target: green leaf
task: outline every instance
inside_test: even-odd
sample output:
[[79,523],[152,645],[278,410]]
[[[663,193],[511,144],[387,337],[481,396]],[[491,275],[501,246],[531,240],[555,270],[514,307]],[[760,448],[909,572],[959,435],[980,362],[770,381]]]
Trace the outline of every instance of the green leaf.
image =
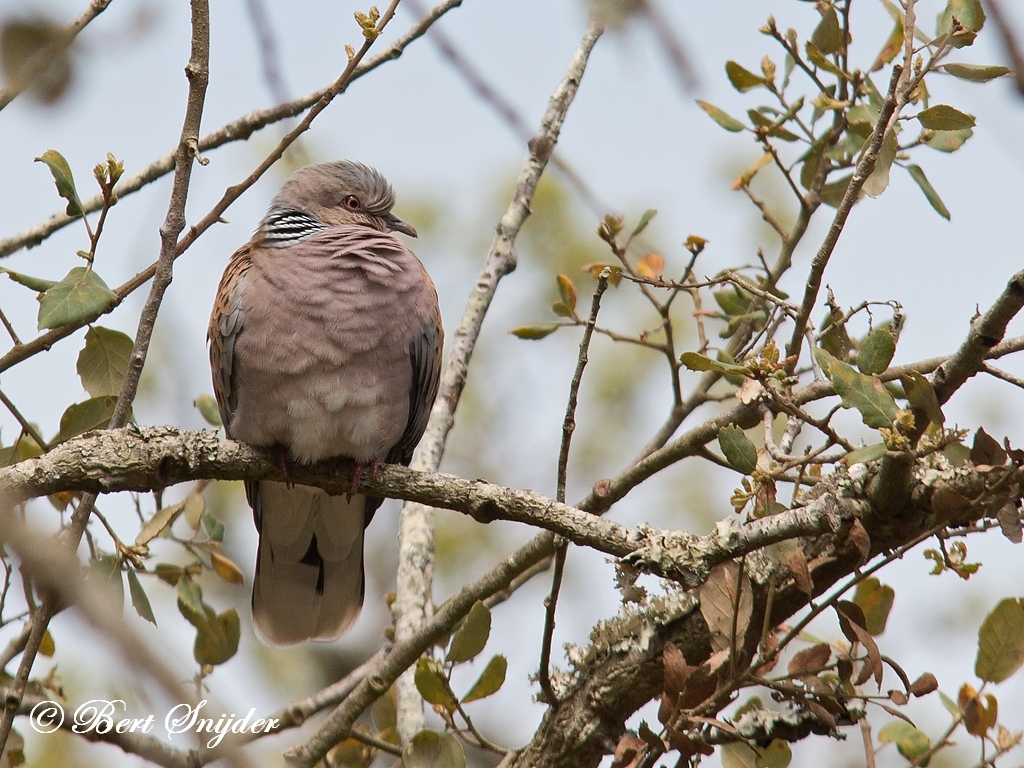
[[215,515],[207,511],[202,514],[201,520],[202,526],[207,535],[211,540],[219,542],[223,541],[225,526]]
[[930,741],[927,735],[906,721],[900,720],[894,720],[878,731],[878,738],[881,743],[895,743],[900,754],[908,760],[913,761],[927,751],[930,746]]
[[758,756],[752,747],[744,742],[733,742],[723,745],[720,749],[720,758],[723,768],[757,768],[757,760]]
[[873,636],[877,636],[884,632],[885,626],[895,598],[895,592],[891,587],[884,585],[873,576],[865,579],[857,586],[853,600],[862,610],[865,616],[865,629]]
[[206,606],[207,622],[203,628],[197,627],[197,635],[193,650],[194,659],[200,664],[216,665],[225,663],[237,653],[240,640],[240,620],[236,609],[232,608],[217,615],[212,608]]
[[975,127],[975,118],[968,114],[964,113],[949,105],[939,104],[919,112],[916,117],[924,128],[947,131],[968,129]]
[[894,355],[896,347],[895,338],[889,326],[879,326],[871,331],[863,341],[858,352],[856,363],[858,369],[864,374],[875,375],[883,373],[888,367]]
[[948,33],[953,29],[953,20],[954,16],[967,30],[975,32],[980,31],[986,19],[985,13],[979,0],[949,0],[945,9],[939,14],[937,25],[937,35]]
[[68,216],[75,217],[83,214],[83,209],[75,185],[71,169],[66,159],[58,151],[50,149],[46,151],[39,157],[35,158],[35,161],[46,163],[54,179],[59,195],[67,201],[66,212]]
[[996,683],[1004,681],[1016,672],[1024,662],[1024,599],[1005,598],[1001,600],[989,615],[984,619],[979,630],[978,645],[978,653],[975,666],[975,674],[984,681]]
[[174,522],[184,509],[184,501],[161,508],[145,524],[136,536],[135,545],[140,546],[144,545],[160,534]]
[[898,150],[898,142],[895,130],[891,129],[884,136],[874,168],[871,174],[865,182],[862,188],[862,193],[872,197],[877,197],[886,189],[889,183],[890,171]]
[[822,188],[821,197],[824,203],[834,208],[838,208],[845,196],[853,175],[854,174],[850,174],[839,179],[825,184]]
[[745,92],[753,88],[765,85],[767,81],[764,77],[759,76],[747,70],[736,62],[729,60],[725,66],[727,75],[730,82],[738,91]]
[[507,660],[504,656],[499,654],[491,658],[483,672],[467,694],[462,699],[462,703],[467,703],[490,696],[499,690],[505,681],[507,669]]
[[834,5],[829,5],[824,12],[820,21],[810,37],[812,41],[822,54],[830,55],[839,51],[843,44],[844,37]]
[[928,180],[923,170],[917,164],[911,164],[906,167],[909,174],[925,195],[927,200],[936,212],[948,221],[951,218],[950,213],[939,196],[934,188]]
[[132,604],[137,613],[140,617],[156,626],[157,622],[147,595],[133,569],[127,570],[127,578]]
[[751,298],[749,294],[739,289],[734,286],[730,286],[713,292],[713,298],[725,314],[732,316],[739,316],[745,314],[749,309],[751,302]]
[[875,429],[891,427],[899,409],[894,399],[876,377],[862,374],[851,366],[837,360],[821,349],[814,349],[814,356],[840,397],[843,407],[857,409],[866,425]]
[[784,128],[774,119],[762,113],[757,110],[751,109],[747,113],[754,125],[760,128],[766,128],[768,136],[781,139],[789,142],[798,141],[800,137]]
[[[39,102],[45,104],[54,103],[65,94],[74,74],[74,65],[64,32],[59,24],[41,13],[41,9],[33,9],[31,15],[7,14],[0,26],[0,72],[5,83],[16,90],[27,89],[30,95]],[[33,67],[39,63],[41,56],[52,56],[49,64],[40,76],[32,78]]]
[[804,155],[802,159],[803,163],[801,168],[800,179],[800,183],[805,189],[809,189],[813,181],[828,143],[830,134],[826,133],[814,141],[814,142]]
[[75,436],[91,430],[106,428],[110,421],[117,398],[112,396],[97,397],[69,406],[61,416],[59,431],[53,442],[58,443],[63,442]]
[[680,357],[680,361],[686,368],[696,371],[715,371],[719,373],[733,375],[742,375],[749,374],[749,369],[745,366],[716,360],[695,352],[685,352]]
[[956,151],[973,135],[973,130],[969,128],[956,131],[936,131],[930,139],[925,142],[927,146],[938,151],[949,153]]
[[473,658],[482,651],[488,639],[491,627],[491,614],[489,610],[481,601],[476,601],[454,635],[446,657],[446,661],[453,662],[465,662]]
[[37,292],[41,293],[56,285],[56,281],[37,278],[10,270],[5,268],[0,268],[0,272],[8,275],[12,281],[23,285]]
[[647,209],[642,215],[638,223],[630,235],[629,239],[631,240],[641,234],[646,228],[657,213],[657,209]]
[[66,277],[39,296],[40,306],[38,320],[38,329],[76,325],[89,321],[109,309],[118,297],[93,270],[83,267],[74,267]]
[[750,474],[757,468],[757,451],[754,445],[740,428],[734,425],[730,425],[720,428],[718,435],[718,441],[721,449],[731,467],[745,474]]
[[557,330],[562,326],[557,323],[537,323],[539,324],[526,325],[515,327],[508,332],[520,339],[533,340],[538,340],[544,338]]
[[792,752],[788,742],[783,739],[776,738],[772,740],[770,744],[761,751],[757,758],[756,765],[757,768],[786,768],[790,765],[792,758]]
[[961,63],[948,63],[941,68],[946,72],[957,78],[975,82],[986,82],[1003,76],[1010,72],[1008,67],[997,65],[981,65]]
[[701,100],[696,100],[697,105],[716,122],[720,126],[726,130],[732,132],[740,132],[746,127],[739,121],[729,115],[721,109]]
[[193,649],[194,659],[200,664],[218,665],[226,662],[237,653],[240,636],[240,621],[236,610],[232,608],[220,614],[203,601],[201,588],[189,577],[184,577],[179,580],[177,588],[177,603],[179,610],[185,619],[196,628],[197,634]]
[[214,397],[208,394],[201,394],[193,401],[193,405],[197,408],[204,419],[208,423],[215,427],[222,426],[218,403]]
[[850,466],[860,463],[867,463],[882,458],[885,454],[887,449],[884,443],[875,443],[852,451],[844,456],[841,460],[845,465]]
[[921,373],[913,372],[900,378],[909,403],[912,409],[922,411],[928,418],[930,422],[940,426],[944,423],[944,417],[932,384]]
[[831,61],[824,54],[813,41],[807,41],[805,47],[805,51],[809,60],[817,67],[824,70],[837,77],[846,78],[845,73]]
[[417,662],[417,666],[414,675],[414,681],[417,689],[423,699],[432,704],[443,707],[450,712],[456,711],[457,704],[448,687],[443,671],[438,663],[425,657],[421,657]]
[[416,734],[408,745],[403,750],[401,763],[406,768],[466,768],[466,761],[462,746],[458,739],[451,734],[425,730]]
[[85,344],[77,359],[77,370],[84,388],[93,397],[108,395],[118,395],[124,380],[134,343],[130,337],[122,332],[94,325],[86,333]]

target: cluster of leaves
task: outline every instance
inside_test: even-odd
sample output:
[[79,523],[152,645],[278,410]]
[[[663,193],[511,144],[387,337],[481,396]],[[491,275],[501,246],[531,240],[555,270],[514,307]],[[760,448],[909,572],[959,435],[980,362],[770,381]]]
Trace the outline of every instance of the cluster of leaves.
[[[465,705],[492,695],[499,691],[505,680],[508,660],[502,655],[492,656],[472,686],[461,696],[456,694],[452,682],[452,674],[456,667],[469,663],[482,652],[490,636],[491,611],[478,600],[451,634],[439,641],[437,648],[443,653],[443,660],[426,655],[418,660],[413,679],[418,691],[445,723],[445,731],[426,729],[415,735],[402,752],[402,762],[408,768],[465,768],[466,761],[463,742],[501,754],[505,753],[481,735],[466,712]],[[365,739],[351,737],[332,749],[328,757],[329,764],[349,768],[369,768],[379,751],[367,744]],[[396,726],[395,696],[393,688],[373,706],[372,715],[376,733],[368,734],[378,741],[400,747]]]
[[[133,545],[126,545],[108,528],[116,552],[106,555],[92,540],[91,578],[108,587],[113,600],[123,607],[126,581],[132,605],[141,617],[155,624],[157,620],[138,574],[145,574],[150,542],[158,536],[177,541],[193,558],[187,566],[157,564],[152,573],[176,589],[179,612],[197,629],[194,656],[204,675],[236,654],[240,635],[239,617],[233,609],[219,614],[204,601],[196,576],[209,569],[231,584],[243,583],[242,570],[219,551],[225,526],[206,508],[201,486],[179,503],[163,506],[157,495],[157,509],[147,521],[140,516],[141,527]],[[107,212],[117,201],[114,187],[123,172],[123,165],[110,155],[93,169],[104,202],[94,228],[89,224],[68,163],[60,153],[50,149],[39,158],[50,170],[60,196],[67,201],[67,215],[84,219],[91,247],[77,253],[88,265],[74,268],[61,280],[56,282],[2,269],[13,281],[38,292],[40,328],[78,327],[112,308],[119,299],[93,270],[97,246]],[[125,333],[98,325],[89,325],[77,363],[77,373],[89,398],[68,406],[61,417],[57,434],[46,441],[35,426],[27,423],[13,444],[0,449],[0,467],[40,455],[58,444],[87,431],[105,428],[109,423],[128,368],[135,341]],[[62,493],[49,497],[58,510],[64,510],[81,496],[76,493]],[[183,516],[192,532],[188,539],[175,538],[170,527]],[[216,419],[216,408],[205,401],[195,403],[208,419]]]
[[[894,590],[873,577],[859,577],[852,600],[843,600],[841,591],[819,606],[812,616],[833,612],[841,635],[828,643],[806,632],[807,618],[794,627],[773,627],[755,622],[751,585],[736,562],[716,567],[699,591],[700,610],[709,628],[712,655],[702,663],[690,662],[679,648],[669,642],[663,652],[664,684],[659,711],[660,731],[642,721],[636,733],[628,733],[618,742],[613,767],[626,768],[653,764],[650,758],[677,752],[680,766],[719,747],[723,765],[739,768],[784,768],[792,761],[789,743],[812,734],[833,735],[864,718],[872,706],[895,717],[877,732],[879,746],[891,743],[914,765],[924,765],[937,752],[951,745],[949,737],[961,724],[971,736],[990,741],[1001,754],[1019,744],[1024,736],[998,723],[998,701],[991,692],[983,695],[967,682],[960,686],[956,700],[938,692],[952,719],[945,733],[934,741],[899,710],[911,700],[939,690],[936,677],[927,671],[912,680],[898,663],[882,652],[876,639],[883,633],[896,596]],[[1024,665],[1024,601],[1008,599],[1001,602],[984,621],[979,632],[975,673],[984,685],[1004,681]],[[884,688],[886,667],[898,677],[899,687]],[[784,673],[774,673],[784,655],[789,656]],[[727,715],[719,711],[743,698]],[[774,704],[765,704],[765,692]]]
[[[851,66],[848,51],[852,38],[849,26],[848,4],[833,2],[819,3],[821,18],[810,38],[801,45],[795,30],[780,31],[772,17],[761,31],[776,41],[786,53],[781,81],[776,63],[765,55],[758,75],[732,60],[726,63],[726,75],[737,92],[767,91],[774,101],[748,110],[749,125],[708,102],[698,101],[699,106],[727,132],[751,132],[764,149],[763,155],[739,176],[733,188],[746,188],[762,169],[775,163],[790,178],[799,164],[798,180],[805,194],[816,193],[824,203],[838,208],[853,175],[852,170],[869,145],[885,98],[870,76],[890,64],[904,50],[906,15],[895,3],[883,1],[895,24],[893,30],[867,73]],[[938,18],[934,36],[925,35],[916,24],[912,34],[921,45],[912,64],[914,73],[903,73],[911,80],[906,101],[921,110],[888,126],[875,167],[862,192],[875,198],[887,188],[892,167],[903,167],[939,214],[948,219],[951,215],[920,166],[909,161],[912,151],[923,146],[945,153],[956,151],[973,135],[974,117],[948,104],[932,104],[924,76],[938,71],[966,81],[985,82],[1008,74],[1007,67],[946,62],[946,58],[957,49],[972,45],[986,18],[978,0],[951,0]],[[787,96],[793,73],[799,68],[819,91],[812,98]],[[779,141],[801,148],[794,162],[787,166],[780,157]],[[917,135],[903,139],[904,123],[917,123]]]

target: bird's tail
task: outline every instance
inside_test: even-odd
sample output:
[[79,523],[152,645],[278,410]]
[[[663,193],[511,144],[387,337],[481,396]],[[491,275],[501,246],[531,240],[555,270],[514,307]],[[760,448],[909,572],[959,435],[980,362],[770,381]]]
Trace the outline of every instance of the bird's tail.
[[315,487],[261,481],[252,493],[260,536],[252,599],[252,613],[255,626],[266,641],[276,644],[291,644],[312,640],[333,641],[358,618],[363,601],[364,585],[362,552],[366,499],[363,495],[333,496]]

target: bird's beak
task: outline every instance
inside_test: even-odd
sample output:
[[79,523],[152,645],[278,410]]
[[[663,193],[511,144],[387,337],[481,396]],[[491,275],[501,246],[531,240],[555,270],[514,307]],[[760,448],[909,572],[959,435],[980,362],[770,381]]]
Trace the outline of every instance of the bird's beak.
[[383,218],[388,226],[390,231],[398,231],[414,238],[418,236],[415,228],[411,225],[400,219],[393,214],[389,213]]

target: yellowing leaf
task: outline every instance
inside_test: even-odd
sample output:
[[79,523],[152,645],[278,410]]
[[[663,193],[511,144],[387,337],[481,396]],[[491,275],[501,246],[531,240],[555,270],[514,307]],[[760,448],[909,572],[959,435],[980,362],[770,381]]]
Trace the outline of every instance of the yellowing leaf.
[[145,545],[173,523],[184,509],[184,503],[181,502],[164,507],[157,511],[143,527],[137,535],[135,541],[136,546]]
[[656,253],[647,253],[638,260],[637,267],[637,272],[639,276],[647,279],[656,280],[660,279],[664,272],[665,264],[664,258],[660,255]]
[[44,633],[38,648],[38,653],[46,657],[52,657],[55,652],[55,643],[49,629],[47,629]]
[[731,60],[726,62],[726,73],[732,85],[740,92],[744,92],[758,86],[762,86],[766,84],[766,79],[747,70],[736,62]]
[[450,712],[454,712],[458,705],[449,690],[442,670],[437,662],[422,656],[418,661],[414,675],[414,682],[419,693],[427,702],[442,707]]
[[576,289],[571,279],[567,276],[563,274],[557,274],[557,280],[561,301],[571,310],[575,310],[577,303],[577,294]]
[[865,617],[865,629],[873,636],[879,635],[884,631],[888,616],[894,602],[895,592],[891,587],[884,585],[877,579],[873,577],[869,577],[861,582],[856,589],[853,601],[863,610]]
[[488,663],[484,671],[466,695],[462,698],[462,702],[466,703],[487,697],[498,691],[504,683],[507,671],[507,659],[502,655],[495,655]]
[[729,115],[721,109],[701,100],[695,101],[701,109],[707,114],[720,126],[726,130],[732,132],[740,132],[746,127],[739,121]]
[[521,339],[532,340],[538,340],[543,338],[557,330],[561,326],[557,323],[539,323],[537,324],[518,326],[510,330],[509,333]]
[[217,551],[212,551],[210,554],[212,566],[215,573],[225,581],[232,584],[239,585],[244,584],[244,576],[240,568],[231,560]]

